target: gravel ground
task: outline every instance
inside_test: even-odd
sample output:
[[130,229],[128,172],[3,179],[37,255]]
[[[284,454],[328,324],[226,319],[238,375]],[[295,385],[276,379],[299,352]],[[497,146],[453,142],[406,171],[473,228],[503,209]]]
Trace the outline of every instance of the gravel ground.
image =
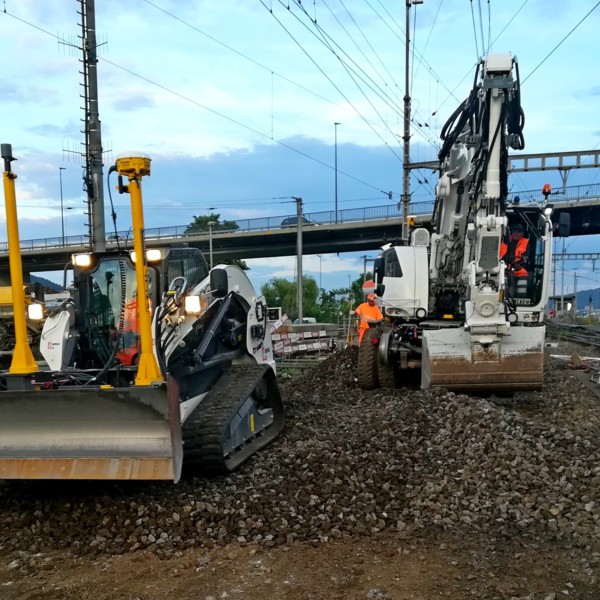
[[[564,360],[546,358],[545,390],[505,396],[475,397],[438,390],[405,389],[364,392],[356,384],[356,348],[339,352],[307,375],[280,379],[289,423],[283,436],[234,475],[208,480],[187,474],[179,484],[48,482],[0,482],[0,555],[9,558],[11,569],[25,573],[39,568],[45,553],[64,549],[73,557],[120,555],[145,550],[160,558],[172,558],[193,547],[212,548],[233,544],[268,549],[304,542],[316,546],[355,540],[471,535],[494,542],[519,538],[521,544],[557,543],[580,552],[580,568],[596,586],[600,561],[600,399],[578,381]],[[549,351],[568,355],[579,348],[562,345]]]

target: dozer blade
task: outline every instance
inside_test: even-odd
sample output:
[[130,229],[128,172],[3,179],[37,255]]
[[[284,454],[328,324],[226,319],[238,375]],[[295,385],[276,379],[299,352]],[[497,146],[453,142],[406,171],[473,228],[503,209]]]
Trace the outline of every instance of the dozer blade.
[[166,386],[158,387],[150,386],[106,389],[83,387],[38,391],[0,391],[0,479],[47,479],[178,480],[181,473],[182,451],[178,385],[173,379]]
[[526,327],[516,326],[510,328],[510,335],[506,336],[486,347],[473,342],[468,332],[462,329],[445,329],[426,331],[423,335],[423,355],[421,381],[422,388],[443,387],[453,390],[486,392],[538,390],[542,388],[545,327]]

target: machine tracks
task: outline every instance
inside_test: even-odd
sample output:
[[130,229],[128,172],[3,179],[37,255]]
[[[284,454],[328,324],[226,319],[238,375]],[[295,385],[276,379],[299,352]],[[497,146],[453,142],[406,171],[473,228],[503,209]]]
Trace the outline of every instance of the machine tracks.
[[274,371],[267,365],[235,365],[225,370],[218,382],[182,427],[184,447],[184,464],[205,474],[231,473],[256,452],[274,440],[284,427],[284,410]]

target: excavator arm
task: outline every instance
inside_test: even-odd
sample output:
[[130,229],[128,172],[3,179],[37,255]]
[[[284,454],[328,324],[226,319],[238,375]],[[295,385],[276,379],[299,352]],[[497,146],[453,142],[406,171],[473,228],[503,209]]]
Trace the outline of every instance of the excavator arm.
[[506,276],[504,263],[499,256],[500,245],[507,228],[508,148],[519,150],[525,148],[522,132],[524,121],[520,100],[517,62],[510,54],[491,54],[478,67],[473,90],[445,125],[442,135],[444,141],[440,154],[440,177],[436,193],[430,263],[430,312],[450,321],[447,326],[424,331],[422,384],[425,388],[431,385],[487,390],[541,387],[542,365],[543,327],[534,331],[512,326],[517,313],[509,310],[505,301]]

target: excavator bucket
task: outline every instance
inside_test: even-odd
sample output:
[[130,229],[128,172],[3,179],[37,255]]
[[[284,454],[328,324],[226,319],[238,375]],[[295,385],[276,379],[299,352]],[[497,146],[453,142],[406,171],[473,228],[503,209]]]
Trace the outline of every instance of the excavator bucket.
[[485,346],[474,342],[468,332],[461,328],[433,330],[424,332],[421,388],[443,387],[453,390],[483,392],[536,390],[542,389],[545,327],[526,327],[519,326],[510,328],[510,335],[504,336],[497,341]]
[[65,387],[54,390],[28,391],[0,391],[0,479],[41,479],[178,480],[181,474],[182,458],[181,428],[179,414],[179,390],[176,382],[170,378],[166,386],[135,386],[124,388]]

